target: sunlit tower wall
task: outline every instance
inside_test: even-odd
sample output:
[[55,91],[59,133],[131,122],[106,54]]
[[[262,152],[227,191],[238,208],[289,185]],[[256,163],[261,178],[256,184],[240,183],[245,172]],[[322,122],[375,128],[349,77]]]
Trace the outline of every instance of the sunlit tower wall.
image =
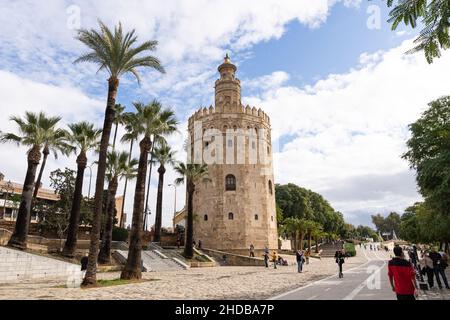
[[197,181],[193,204],[194,214],[194,241],[201,241],[204,248],[246,253],[252,243],[257,250],[278,248],[277,225],[273,169],[270,118],[260,109],[242,105],[240,80],[236,78],[237,68],[226,55],[224,63],[218,67],[220,77],[215,84],[215,106],[200,109],[189,118],[190,150],[187,161],[208,163],[209,180]]

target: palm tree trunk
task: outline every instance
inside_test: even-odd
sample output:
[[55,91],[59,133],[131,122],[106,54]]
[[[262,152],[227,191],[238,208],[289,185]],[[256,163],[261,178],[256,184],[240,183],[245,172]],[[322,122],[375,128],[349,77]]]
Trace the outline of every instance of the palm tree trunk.
[[310,231],[308,234],[308,248],[309,252],[311,252],[311,248],[312,234]]
[[107,156],[108,149],[112,125],[115,117],[115,103],[120,80],[116,78],[110,78],[108,88],[108,97],[102,134],[97,171],[96,186],[94,202],[94,208],[88,262],[86,274],[83,282],[83,286],[89,286],[96,285],[96,278],[97,264],[101,223],[103,202],[103,191],[105,179]]
[[184,254],[185,258],[190,259],[192,259],[194,255],[193,246],[193,197],[195,189],[195,186],[192,181],[188,181],[188,185],[187,189],[188,195],[188,208],[187,221],[186,236],[186,240]]
[[164,167],[164,166],[161,165],[158,170],[159,176],[158,186],[157,201],[156,212],[155,223],[155,227],[154,242],[159,242],[161,241],[161,237],[162,215],[162,207],[163,195],[164,179],[164,175],[166,171]]
[[319,247],[318,240],[319,240],[317,236],[316,235],[315,241],[316,245],[315,249],[315,253],[319,253]]
[[33,202],[36,198],[40,187],[43,174],[46,164],[49,153],[50,153],[49,150],[48,146],[45,146],[42,153],[43,153],[43,159],[38,176],[35,183],[33,195]]
[[84,176],[84,172],[86,168],[87,164],[87,159],[86,154],[83,150],[79,155],[77,159],[77,164],[78,166],[73,199],[68,230],[67,238],[64,247],[63,251],[63,255],[68,257],[73,258],[76,250],[77,242],[78,231],[80,216],[80,212],[82,197],[83,197],[82,192]]
[[118,129],[119,124],[117,122],[115,126],[115,131],[114,135],[113,142],[112,150],[114,151],[115,149],[116,141],[117,137]]
[[142,242],[141,234],[142,235],[143,216],[145,195],[145,186],[148,162],[148,156],[152,143],[149,137],[145,137],[140,143],[140,156],[137,175],[134,201],[133,216],[128,256],[126,264],[121,274],[121,279],[141,279],[142,275],[142,264],[141,260]]
[[9,241],[8,246],[24,250],[27,248],[27,237],[30,223],[31,207],[33,189],[37,167],[39,164],[41,158],[40,147],[35,144],[28,154],[28,167],[23,187],[20,206],[14,232]]
[[304,234],[304,232],[301,232],[300,243],[300,250],[303,250]]
[[118,180],[115,176],[109,184],[108,191],[107,215],[106,220],[105,229],[103,233],[102,243],[101,244],[101,248],[99,254],[98,262],[102,264],[109,264],[111,261],[111,252],[112,234],[114,222],[115,210],[115,199],[117,191],[118,185]]
[[148,181],[146,198],[145,202],[144,221],[143,228],[144,232],[146,230],[148,209],[149,197],[151,185],[151,179],[153,163],[153,156],[154,144],[153,142],[151,149],[150,154],[151,152],[150,170],[149,169]]
[[299,247],[298,244],[298,238],[299,234],[298,230],[295,231],[294,240],[294,247],[296,251],[297,251]]
[[[128,182],[128,178],[126,176],[124,188],[122,205],[121,210],[120,222],[119,224],[121,228],[124,228],[125,221],[124,220],[124,214],[125,206],[126,194]],[[132,140],[131,139],[130,146],[129,156],[128,163],[132,162],[131,161],[132,153],[134,141]]]

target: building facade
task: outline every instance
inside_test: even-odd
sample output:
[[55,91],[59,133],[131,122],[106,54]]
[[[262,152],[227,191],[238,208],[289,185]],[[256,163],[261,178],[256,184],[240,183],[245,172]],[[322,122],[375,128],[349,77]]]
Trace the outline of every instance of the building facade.
[[[278,248],[274,177],[273,172],[270,118],[259,108],[241,105],[241,81],[236,78],[236,67],[227,55],[223,64],[218,67],[220,77],[215,84],[215,106],[198,110],[189,120],[190,144],[188,148],[188,162],[208,164],[209,180],[197,181],[194,199],[194,241],[201,240],[203,247],[221,250],[247,250],[252,243],[256,249],[268,248],[273,249]],[[181,221],[179,215],[174,221]]]

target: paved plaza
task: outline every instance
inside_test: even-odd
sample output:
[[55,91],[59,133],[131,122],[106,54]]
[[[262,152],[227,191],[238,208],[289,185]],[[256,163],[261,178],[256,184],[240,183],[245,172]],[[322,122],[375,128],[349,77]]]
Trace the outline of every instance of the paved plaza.
[[[387,277],[387,262],[390,257],[389,252],[362,250],[358,249],[357,257],[349,258],[344,265],[344,279],[339,279],[337,275],[337,266],[333,258],[311,259],[310,264],[305,266],[303,273],[299,274],[293,256],[285,256],[289,262],[289,266],[267,269],[263,267],[230,267],[196,268],[166,272],[144,273],[144,278],[151,281],[134,284],[90,289],[70,288],[57,287],[62,283],[43,282],[0,285],[0,300],[7,299],[82,299],[147,300],[220,299],[274,299],[299,300],[344,299],[351,300],[391,300],[396,298],[390,288]],[[448,291],[438,289],[421,294],[420,299],[450,299]],[[119,277],[119,272],[98,274],[100,279],[115,279]],[[380,284],[376,281],[379,274]]]

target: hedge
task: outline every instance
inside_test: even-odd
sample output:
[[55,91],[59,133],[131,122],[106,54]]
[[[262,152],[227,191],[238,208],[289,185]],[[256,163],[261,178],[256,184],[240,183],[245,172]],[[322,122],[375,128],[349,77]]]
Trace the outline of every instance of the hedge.
[[355,247],[353,243],[345,243],[344,245],[344,249],[347,254],[351,257],[357,256],[356,255],[356,251]]

